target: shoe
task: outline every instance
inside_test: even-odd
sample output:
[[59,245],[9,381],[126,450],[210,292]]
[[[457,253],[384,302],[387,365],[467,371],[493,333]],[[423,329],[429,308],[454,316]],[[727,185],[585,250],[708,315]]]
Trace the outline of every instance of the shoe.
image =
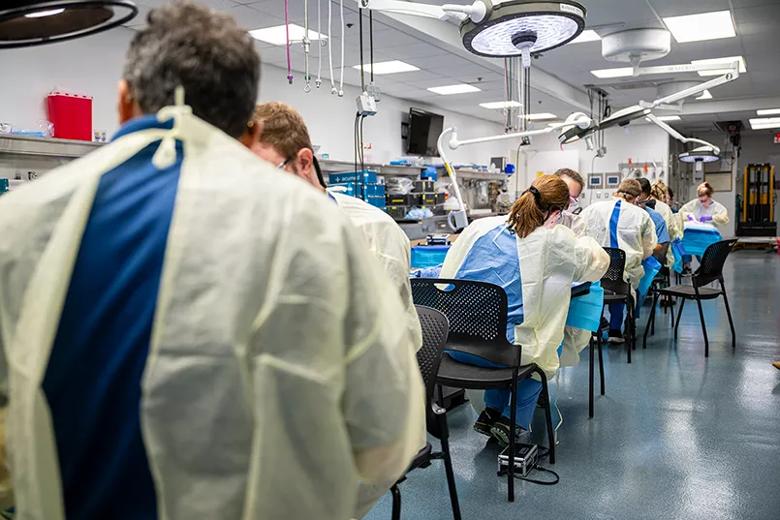
[[609,329],[608,342],[614,344],[621,344],[626,342],[620,330]]
[[489,408],[485,408],[478,417],[473,427],[476,432],[489,437],[491,436],[491,429],[495,422],[501,415],[499,411]]
[[780,361],[776,361],[772,363],[773,366],[779,370],[780,370]]
[[[503,448],[508,446],[510,433],[510,420],[502,416],[496,419],[491,429],[491,435],[498,443]],[[516,425],[515,432],[515,443],[527,443],[530,439],[530,432],[518,425]]]

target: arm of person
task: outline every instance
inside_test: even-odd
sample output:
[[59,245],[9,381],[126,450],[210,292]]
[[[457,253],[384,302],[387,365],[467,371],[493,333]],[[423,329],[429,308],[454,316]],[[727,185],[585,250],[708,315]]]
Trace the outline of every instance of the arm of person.
[[658,241],[657,240],[657,235],[655,225],[650,217],[645,213],[641,226],[641,240],[643,251],[642,259],[644,260],[650,256],[655,252]]
[[712,222],[717,225],[724,225],[728,224],[730,220],[727,211],[725,207],[719,205],[718,211],[715,212],[712,216]]
[[355,230],[345,229],[348,261],[349,303],[346,316],[345,333],[347,337],[346,376],[342,407],[353,452],[355,465],[363,486],[357,510],[361,514],[403,474],[414,456],[425,443],[425,399],[422,381],[415,355],[416,346],[408,328],[396,326],[404,320],[404,306],[399,295],[379,271],[379,267],[367,254]]
[[678,213],[680,216],[682,224],[683,223],[690,220],[695,221],[699,220],[695,216],[694,212],[696,200],[692,200],[685,204],[681,207]]
[[670,234],[665,222],[659,219],[659,221],[656,227],[656,234],[657,244],[654,250],[654,255],[659,259],[664,258],[666,250],[671,239]]
[[606,273],[609,267],[610,262],[610,258],[606,251],[599,244],[594,238],[583,236],[575,239],[574,248],[574,255],[575,269],[574,282],[594,282],[600,280]]

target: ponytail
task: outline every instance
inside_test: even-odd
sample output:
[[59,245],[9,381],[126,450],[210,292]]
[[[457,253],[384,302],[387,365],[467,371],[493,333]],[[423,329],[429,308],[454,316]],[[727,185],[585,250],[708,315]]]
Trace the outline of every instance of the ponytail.
[[569,203],[569,193],[567,184],[558,177],[551,175],[544,175],[537,178],[529,189],[525,191],[512,207],[506,224],[512,229],[519,238],[525,238],[537,228],[543,225],[552,211],[565,209]]
[[514,204],[511,209],[508,220],[508,224],[514,231],[517,236],[524,239],[538,227],[544,224],[546,218],[545,214],[540,208],[536,200],[541,198],[537,189],[532,186],[528,191],[527,189]]

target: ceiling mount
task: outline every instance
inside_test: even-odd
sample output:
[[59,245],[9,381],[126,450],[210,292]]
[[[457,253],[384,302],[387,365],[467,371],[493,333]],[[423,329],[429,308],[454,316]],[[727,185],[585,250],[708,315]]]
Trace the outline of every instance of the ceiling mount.
[[619,31],[602,37],[602,56],[609,61],[630,63],[637,70],[641,62],[659,59],[667,55],[671,48],[671,35],[667,30],[654,28],[642,28]]
[[127,22],[139,12],[135,3],[129,0],[68,0],[38,1],[6,0],[0,6],[0,49],[25,47],[58,42],[86,36],[107,30]]

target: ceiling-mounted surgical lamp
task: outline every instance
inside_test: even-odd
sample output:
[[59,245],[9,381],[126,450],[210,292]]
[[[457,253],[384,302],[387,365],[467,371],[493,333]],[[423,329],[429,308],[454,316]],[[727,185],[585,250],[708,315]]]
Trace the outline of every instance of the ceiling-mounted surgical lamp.
[[562,125],[550,126],[536,130],[529,130],[521,132],[489,136],[464,140],[459,140],[456,127],[446,128],[440,135],[437,142],[437,148],[446,170],[452,181],[454,193],[459,205],[459,209],[450,213],[448,217],[450,227],[455,231],[464,228],[469,223],[466,211],[457,181],[457,175],[447,157],[447,150],[454,150],[462,146],[490,142],[522,138],[551,133],[560,129],[578,128],[584,130],[593,126],[592,119],[582,112],[576,112],[569,115]]
[[665,131],[672,137],[685,144],[694,143],[703,145],[678,155],[678,160],[684,163],[693,163],[696,171],[703,171],[703,163],[714,162],[720,160],[720,149],[716,146],[706,141],[697,138],[685,137],[670,126],[651,113],[646,116],[646,120],[655,124]]
[[131,20],[138,12],[135,3],[129,0],[57,0],[43,1],[5,0],[0,6],[0,49],[32,46],[63,41],[86,36],[110,29]]
[[[595,132],[616,126],[625,126],[634,120],[651,115],[652,109],[661,106],[673,104],[684,99],[701,93],[708,89],[713,88],[734,80],[739,77],[739,62],[735,61],[726,73],[709,81],[699,83],[674,93],[662,97],[650,102],[641,101],[637,104],[618,111],[595,126],[586,130],[573,129],[559,136],[559,141],[562,145],[572,143],[586,137]],[[680,72],[691,72],[709,70],[724,70],[723,64],[709,64],[705,65],[689,65],[679,66]],[[637,68],[636,75],[655,73],[658,67]],[[656,124],[663,123],[655,119]]]
[[397,0],[358,0],[359,7],[381,12],[403,14],[433,18],[443,20],[453,18],[460,21],[460,35],[465,48],[475,54],[487,57],[509,57],[522,55],[526,59],[532,54],[540,53],[563,45],[575,39],[584,29],[586,12],[583,6],[571,0],[548,1],[544,0],[508,0],[495,4],[488,0],[476,0],[472,5],[459,5],[453,4],[435,5]]

